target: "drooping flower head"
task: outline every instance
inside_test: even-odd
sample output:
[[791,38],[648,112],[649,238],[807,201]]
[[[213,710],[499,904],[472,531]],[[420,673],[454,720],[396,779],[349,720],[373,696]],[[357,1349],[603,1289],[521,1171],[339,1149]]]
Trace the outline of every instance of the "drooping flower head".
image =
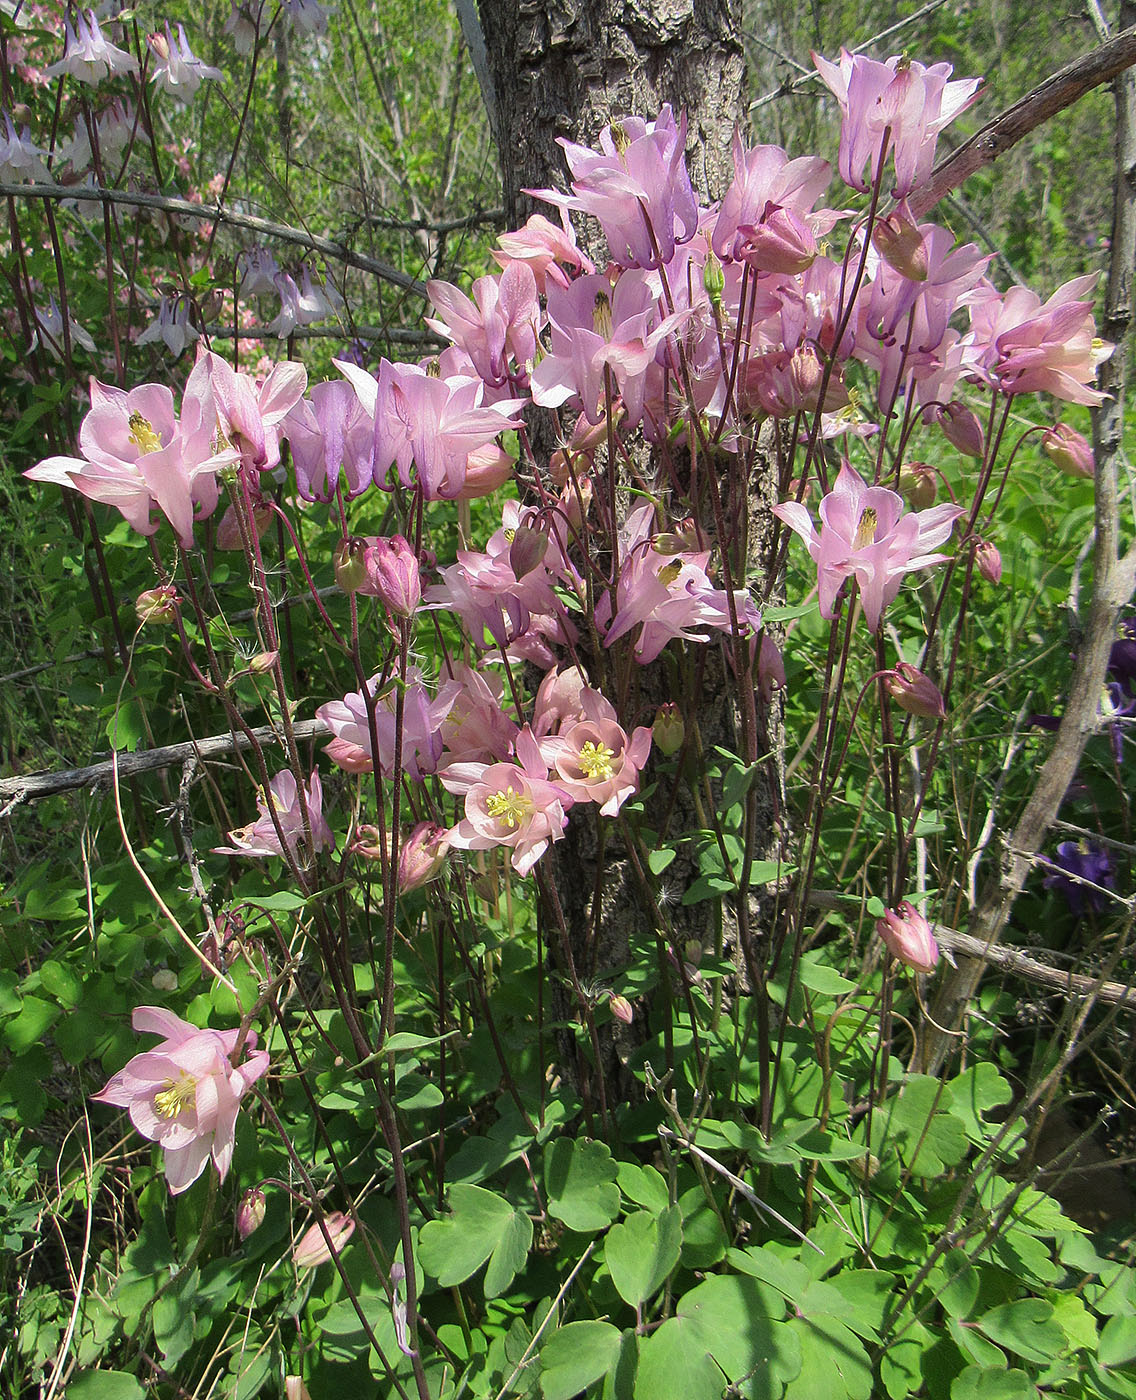
[[295,853],[304,837],[304,821],[301,800],[306,808],[312,840],[316,852],[334,848],[335,839],[322,813],[322,786],[317,772],[312,774],[306,792],[297,786],[295,778],[290,770],[283,770],[272,779],[269,786],[271,804],[277,818],[274,823],[268,803],[261,794],[257,795],[258,819],[250,825],[230,831],[229,836],[232,846],[213,848],[217,853],[255,857],[282,856],[284,851],[277,829],[278,823],[288,850]]
[[859,583],[866,621],[873,632],[879,629],[884,609],[896,598],[904,575],[943,561],[948,557],[934,551],[948,539],[956,519],[965,512],[962,506],[942,505],[916,513],[906,512],[902,496],[881,486],[869,486],[846,459],[831,490],[819,506],[821,528],[818,532],[806,507],[793,501],[775,506],[772,512],[804,540],[818,569],[819,602],[822,616],[830,621],[835,615],[836,598],[845,579],[854,577]]
[[895,179],[894,194],[901,199],[931,174],[938,134],[976,99],[981,78],[949,81],[953,66],[942,62],[928,67],[896,55],[883,62],[842,49],[837,63],[812,53],[820,77],[837,98],[842,115],[838,173],[848,186],[867,192],[876,173],[885,130],[890,130],[889,153],[894,157]]
[[161,1007],[136,1007],[131,1021],[134,1029],[164,1037],[152,1050],[135,1055],[93,1099],[127,1108],[133,1125],[145,1137],[160,1144],[164,1152],[164,1169],[171,1194],[181,1194],[198,1178],[211,1157],[222,1181],[229,1171],[234,1145],[236,1117],[241,1098],[269,1067],[269,1053],[255,1050],[257,1036],[250,1032],[244,1042],[251,1053],[237,1066],[232,1061],[240,1031],[200,1030]]

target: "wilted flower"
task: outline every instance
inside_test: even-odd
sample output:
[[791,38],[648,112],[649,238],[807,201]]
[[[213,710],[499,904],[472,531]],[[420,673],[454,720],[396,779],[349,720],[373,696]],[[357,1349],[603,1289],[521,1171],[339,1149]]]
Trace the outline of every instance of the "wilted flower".
[[921,462],[911,462],[903,466],[900,472],[898,484],[900,492],[915,510],[923,510],[932,506],[936,498],[938,477],[934,469],[928,464]]
[[885,687],[895,702],[902,710],[920,717],[938,719],[946,718],[946,710],[942,694],[932,680],[912,664],[900,661],[892,672],[884,678]]
[[895,212],[879,219],[872,231],[872,244],[888,266],[910,281],[921,283],[927,280],[929,268],[927,245],[923,234],[902,205]]
[[925,412],[925,421],[937,423],[950,443],[961,453],[981,459],[985,452],[985,434],[981,423],[973,411],[957,400],[952,400],[944,407],[932,406]]
[[975,550],[975,563],[981,577],[992,585],[996,585],[1000,582],[1002,575],[1002,559],[999,551],[993,543],[987,540],[983,540],[978,543]]
[[335,1255],[340,1254],[356,1228],[356,1220],[342,1212],[333,1212],[323,1217],[323,1224],[331,1241],[330,1247],[319,1222],[313,1223],[303,1235],[293,1249],[293,1263],[298,1268],[309,1269],[329,1261]]
[[1067,841],[1059,844],[1053,860],[1054,869],[1043,881],[1044,888],[1057,889],[1066,900],[1072,913],[1079,918],[1089,911],[1100,912],[1107,906],[1107,895],[1102,891],[1114,889],[1115,879],[1113,867],[1106,850],[1083,838],[1079,841]]
[[1064,423],[1058,423],[1046,431],[1042,439],[1042,448],[1062,473],[1071,477],[1092,479],[1094,475],[1094,458],[1092,446],[1083,435]]
[[876,921],[876,931],[894,958],[918,972],[931,973],[939,960],[939,949],[926,917],[907,900],[899,902],[895,910],[885,910],[885,916]]
[[140,624],[172,622],[176,616],[179,599],[176,588],[172,585],[164,585],[152,589],[146,590],[137,597],[135,604],[135,612]]
[[435,879],[445,863],[449,848],[449,839],[445,829],[430,821],[423,821],[414,827],[404,840],[399,850],[398,889],[403,895]]
[[250,1188],[242,1197],[237,1210],[236,1225],[241,1241],[246,1240],[263,1222],[266,1212],[266,1194],[259,1188]]
[[164,1037],[152,1050],[135,1055],[93,1099],[126,1108],[137,1131],[163,1147],[165,1175],[172,1195],[182,1193],[198,1178],[211,1156],[222,1181],[227,1175],[233,1153],[236,1117],[241,1098],[269,1067],[269,1053],[255,1050],[256,1034],[249,1033],[244,1042],[252,1053],[240,1066],[231,1063],[241,1031],[200,1030],[163,1008],[145,1006],[134,1009],[132,1028]]

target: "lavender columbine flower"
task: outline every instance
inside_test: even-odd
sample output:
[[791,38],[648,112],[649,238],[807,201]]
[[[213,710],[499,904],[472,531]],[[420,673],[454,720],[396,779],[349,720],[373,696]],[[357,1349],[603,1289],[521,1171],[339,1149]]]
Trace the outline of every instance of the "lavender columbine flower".
[[1072,913],[1079,918],[1089,911],[1101,912],[1106,904],[1106,898],[1100,889],[1092,889],[1092,885],[1112,890],[1115,883],[1113,867],[1106,851],[1085,839],[1079,842],[1067,841],[1059,844],[1053,862],[1054,870],[1042,881],[1045,887],[1059,890],[1067,902]]

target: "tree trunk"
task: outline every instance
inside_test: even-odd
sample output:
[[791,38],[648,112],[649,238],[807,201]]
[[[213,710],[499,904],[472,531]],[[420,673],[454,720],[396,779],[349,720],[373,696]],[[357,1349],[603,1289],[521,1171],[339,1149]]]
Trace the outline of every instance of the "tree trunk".
[[[687,160],[694,188],[704,203],[721,197],[733,176],[730,145],[736,127],[744,123],[740,0],[560,0],[552,4],[512,0],[478,0],[484,49],[478,68],[500,154],[507,219],[518,228],[533,210],[551,211],[523,193],[527,188],[567,187],[567,169],[557,137],[592,146],[603,126],[625,115],[655,116],[663,102],[688,115]],[[699,873],[691,841],[682,845],[659,882],[626,845],[619,824],[577,807],[565,837],[546,858],[545,928],[565,982],[602,989],[631,962],[657,965],[660,986],[672,986],[677,1007],[665,997],[655,1028],[669,1038],[673,1013],[680,1010],[698,949],[733,955],[742,985],[749,985],[737,930],[755,936],[757,904],[738,910],[712,902],[683,905],[682,897]],[[705,780],[717,745],[742,753],[728,654],[731,642],[668,646],[658,661],[638,671],[622,725],[651,724],[661,701],[678,699],[689,715],[697,693],[697,724],[689,725],[679,781],[659,780],[645,803],[645,823],[665,845],[705,828],[720,794]],[[583,1032],[579,993],[565,992],[554,1014],[580,1027],[579,1039],[561,1042],[561,1061],[593,1108],[600,1109],[626,1099],[633,1086],[624,1064],[630,1047],[649,1032],[642,1007],[630,1029],[603,1017],[595,1035]],[[748,547],[734,560],[733,588],[741,588],[768,544],[776,482],[768,460],[760,462],[732,498],[726,484],[739,478],[724,456],[715,465],[724,491],[723,516],[730,529],[747,519]],[[780,717],[777,709],[760,713],[758,753],[772,756],[763,769],[751,827],[750,852],[759,859],[768,854],[780,801]],[[579,243],[591,254],[602,248],[597,226],[577,221]],[[678,514],[708,507],[671,499]],[[559,924],[567,926],[568,950],[558,947]],[[592,681],[602,675],[603,658],[595,657]]]

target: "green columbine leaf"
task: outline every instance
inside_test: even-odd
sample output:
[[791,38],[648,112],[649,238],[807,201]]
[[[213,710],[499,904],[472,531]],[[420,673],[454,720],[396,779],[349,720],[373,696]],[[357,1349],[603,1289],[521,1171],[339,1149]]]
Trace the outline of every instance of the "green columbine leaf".
[[593,1140],[558,1138],[545,1158],[545,1184],[549,1199],[548,1208],[550,1214],[578,1232],[589,1233],[603,1229],[613,1221],[619,1213],[620,1193],[616,1184],[617,1168],[607,1145]]
[[486,1260],[491,1260],[485,1282],[486,1297],[493,1297],[504,1291],[525,1262],[532,1239],[532,1223],[526,1213],[516,1210],[500,1196],[476,1186],[455,1183],[449,1190],[450,1216],[426,1222],[419,1235],[418,1258],[422,1268],[444,1287],[450,1287],[463,1282],[474,1274]]

